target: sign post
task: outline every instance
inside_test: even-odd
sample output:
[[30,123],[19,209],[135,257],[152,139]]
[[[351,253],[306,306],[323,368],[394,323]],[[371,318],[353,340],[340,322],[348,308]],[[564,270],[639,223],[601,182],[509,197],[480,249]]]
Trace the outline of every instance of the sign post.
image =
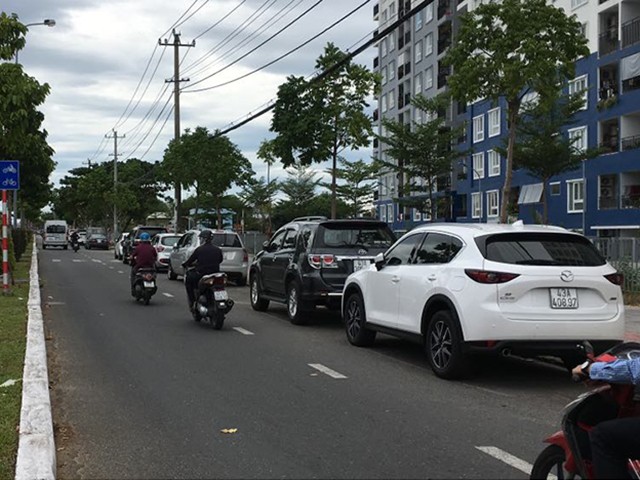
[[8,238],[8,231],[7,190],[19,190],[19,161],[0,161],[0,187],[2,190],[2,248],[3,294],[9,294],[9,266],[8,255],[9,251]]

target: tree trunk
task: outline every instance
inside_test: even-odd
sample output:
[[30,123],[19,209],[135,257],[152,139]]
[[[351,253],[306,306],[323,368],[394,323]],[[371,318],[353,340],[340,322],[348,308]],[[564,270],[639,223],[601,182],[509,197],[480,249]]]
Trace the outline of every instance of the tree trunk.
[[517,98],[508,101],[508,142],[505,175],[501,208],[500,219],[501,223],[506,223],[508,218],[508,207],[510,200],[510,194],[512,178],[514,148],[516,140],[516,132],[517,120],[520,104],[520,100]]
[[217,228],[221,230],[223,227],[222,222],[222,218],[220,202],[220,198],[219,195],[216,199],[217,219]]
[[546,187],[548,179],[546,178],[541,180],[543,180],[542,200],[543,202],[543,223],[544,225],[548,225],[548,210],[547,189]]
[[332,152],[332,172],[331,195],[331,219],[336,219],[337,215],[337,202],[336,189],[337,179],[336,177],[338,149],[338,142],[336,137],[334,141]]
[[193,228],[197,228],[198,226],[198,215],[199,203],[199,199],[200,193],[199,195],[199,190],[196,186],[195,193],[196,193],[195,204],[194,223]]

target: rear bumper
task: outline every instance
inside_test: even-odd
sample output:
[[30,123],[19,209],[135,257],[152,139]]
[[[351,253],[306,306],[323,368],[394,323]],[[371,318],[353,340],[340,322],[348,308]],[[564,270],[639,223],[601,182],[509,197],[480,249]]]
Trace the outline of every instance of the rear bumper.
[[229,279],[234,280],[241,278],[247,278],[248,272],[248,264],[244,263],[245,264],[239,266],[235,266],[225,265],[224,262],[220,265],[220,271],[226,273]]
[[[518,341],[508,340],[504,341],[468,342],[464,344],[465,350],[469,353],[481,353],[512,354],[525,357],[546,356],[564,356],[585,355],[580,346],[583,341],[589,339],[581,338],[573,340],[551,341],[546,340],[542,341]],[[591,340],[590,342],[594,348],[595,355],[597,355],[620,343],[622,340],[614,339],[607,340]]]

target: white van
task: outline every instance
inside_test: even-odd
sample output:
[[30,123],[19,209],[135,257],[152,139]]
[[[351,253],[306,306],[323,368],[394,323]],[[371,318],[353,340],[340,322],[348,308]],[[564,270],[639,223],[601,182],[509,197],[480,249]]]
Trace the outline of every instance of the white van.
[[65,220],[47,220],[44,226],[43,249],[55,246],[62,247],[66,250],[68,246],[67,240],[68,226]]

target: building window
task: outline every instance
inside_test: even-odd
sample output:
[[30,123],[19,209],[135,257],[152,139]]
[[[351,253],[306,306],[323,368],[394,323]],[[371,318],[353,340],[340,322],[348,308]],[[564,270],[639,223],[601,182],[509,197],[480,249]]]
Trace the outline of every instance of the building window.
[[388,108],[388,94],[383,94],[381,98],[382,108],[382,113],[387,112]]
[[499,194],[498,190],[494,190],[486,192],[487,200],[487,217],[497,217],[499,214]]
[[431,66],[425,70],[425,84],[424,89],[427,90],[433,87],[433,67]]
[[393,60],[389,62],[389,81],[393,80],[395,79],[396,71],[396,64],[395,60]]
[[395,88],[392,88],[388,94],[389,99],[388,103],[389,109],[391,109],[395,108]]
[[579,152],[584,152],[587,148],[587,126],[582,126],[584,127],[580,127],[568,130],[568,136],[572,146]]
[[421,61],[422,59],[422,48],[423,44],[422,39],[415,44],[415,61],[416,63]]
[[484,115],[480,115],[473,118],[473,142],[475,143],[480,142],[484,140]]
[[560,182],[549,183],[550,195],[553,196],[559,196],[561,192],[561,186]]
[[423,11],[421,10],[415,14],[415,30],[418,30],[422,28],[423,22]]
[[380,208],[380,220],[384,222],[386,222],[386,205],[381,205]]
[[415,75],[414,82],[414,95],[420,95],[422,92],[422,73],[418,73],[420,74]]
[[583,212],[584,204],[584,183],[582,179],[579,180],[567,181],[568,197],[568,213],[578,213]]
[[488,170],[489,168],[488,177],[496,176],[500,176],[501,167],[500,156],[498,152],[493,150],[488,150]]
[[425,12],[425,23],[428,23],[433,20],[434,16],[434,3],[436,2],[431,2],[426,6],[424,10]]
[[489,129],[488,136],[492,137],[500,135],[500,131],[501,111],[500,107],[496,108],[488,111],[488,123]]
[[426,57],[432,54],[433,52],[433,35],[434,34],[430,33],[425,37],[425,47],[424,56]]
[[474,153],[472,157],[473,161],[473,179],[480,179],[485,177],[484,166],[484,151],[479,153]]
[[395,31],[391,32],[388,38],[389,40],[389,52],[393,51],[395,48]]
[[476,192],[471,194],[472,210],[472,218],[482,218],[482,193]]
[[584,103],[581,109],[586,110],[588,106],[588,75],[583,75],[572,80],[568,84],[568,91],[569,95],[574,95],[582,92],[582,96]]
[[396,15],[395,2],[392,2],[389,6],[388,11],[389,9],[389,18],[392,22],[393,21],[396,19]]
[[394,208],[393,204],[388,204],[387,207],[387,222],[389,223],[393,223],[394,221]]
[[381,57],[383,57],[387,55],[388,45],[388,40],[389,39],[385,38],[381,41]]
[[420,109],[416,108],[414,110],[414,119],[415,123],[420,124],[422,123],[422,112]]
[[385,65],[381,70],[381,81],[382,85],[385,85],[387,83],[388,67]]
[[571,8],[574,9],[579,7],[587,3],[588,3],[589,0],[571,0]]

